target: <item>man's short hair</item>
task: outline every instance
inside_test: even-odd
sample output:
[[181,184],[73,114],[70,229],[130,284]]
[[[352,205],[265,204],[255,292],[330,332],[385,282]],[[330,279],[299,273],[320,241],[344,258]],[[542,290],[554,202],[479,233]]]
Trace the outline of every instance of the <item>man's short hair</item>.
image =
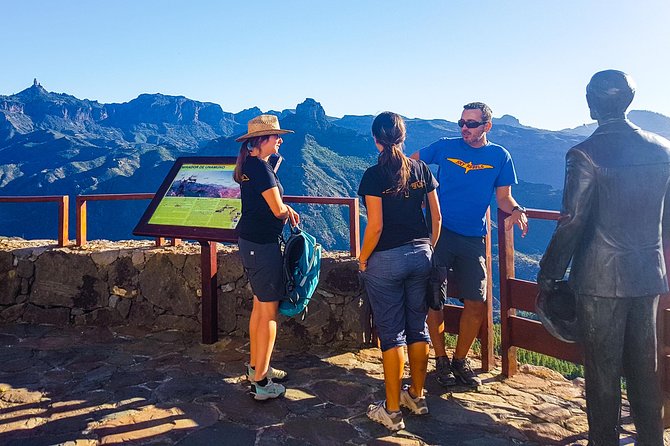
[[477,109],[481,110],[482,114],[482,120],[485,122],[490,122],[492,118],[492,111],[490,107],[484,103],[480,102],[472,102],[462,106],[466,110],[472,110]]

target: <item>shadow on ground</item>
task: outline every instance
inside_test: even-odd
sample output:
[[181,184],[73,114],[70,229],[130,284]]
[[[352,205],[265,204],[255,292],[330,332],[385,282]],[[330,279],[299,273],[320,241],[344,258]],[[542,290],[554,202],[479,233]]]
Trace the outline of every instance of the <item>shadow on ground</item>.
[[[201,345],[196,335],[176,331],[144,332],[136,328],[57,327],[17,324],[0,326],[0,444],[9,446],[70,445],[129,445],[152,444],[189,446],[212,445],[339,445],[343,444],[410,445],[487,445],[584,444],[585,423],[570,432],[565,424],[579,422],[580,388],[562,400],[557,396],[538,397],[540,384],[521,380],[503,384],[494,374],[484,374],[485,384],[478,393],[457,387],[446,391],[429,378],[427,385],[430,414],[423,416],[405,415],[406,430],[394,434],[365,417],[367,404],[383,398],[383,379],[380,351],[370,348],[335,352],[322,347],[298,351],[279,345],[272,365],[289,370],[286,398],[259,403],[252,400],[242,370],[249,349],[245,338],[226,338],[212,345]],[[527,408],[547,403],[546,411],[534,413]],[[556,408],[553,422],[540,414],[549,413]]]

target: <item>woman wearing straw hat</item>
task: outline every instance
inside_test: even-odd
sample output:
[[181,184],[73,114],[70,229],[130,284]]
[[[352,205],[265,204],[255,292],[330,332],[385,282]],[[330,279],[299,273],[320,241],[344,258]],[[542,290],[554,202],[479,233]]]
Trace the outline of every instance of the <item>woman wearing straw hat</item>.
[[282,256],[278,240],[287,220],[293,225],[299,224],[299,215],[290,207],[282,203],[283,189],[278,177],[268,162],[270,156],[277,154],[283,141],[280,135],[294,132],[280,128],[278,118],[272,115],[261,115],[248,122],[248,132],[235,140],[242,143],[234,172],[234,179],[241,185],[242,215],[239,222],[239,249],[243,265],[254,295],[249,327],[250,339],[250,360],[246,367],[247,377],[251,383],[251,393],[255,400],[265,400],[282,396],[285,392],[285,387],[277,382],[286,378],[286,372],[270,367],[270,360],[276,337],[278,306],[284,292],[282,269]]
[[[358,194],[364,198],[368,219],[364,235],[359,267],[370,303],[382,350],[386,400],[370,405],[367,411],[368,417],[392,430],[398,430],[406,427],[399,407],[404,406],[417,415],[428,414],[428,409],[423,392],[429,353],[429,337],[427,325],[426,287],[431,268],[432,249],[440,235],[441,217],[436,191],[437,182],[425,163],[413,160],[404,155],[403,148],[406,132],[403,117],[391,112],[383,112],[372,123],[372,132],[379,155],[377,164],[367,169],[359,185]],[[431,212],[432,240],[429,235],[422,209],[422,203],[426,194]],[[405,361],[404,346],[408,351],[411,378],[411,385],[401,386]]]

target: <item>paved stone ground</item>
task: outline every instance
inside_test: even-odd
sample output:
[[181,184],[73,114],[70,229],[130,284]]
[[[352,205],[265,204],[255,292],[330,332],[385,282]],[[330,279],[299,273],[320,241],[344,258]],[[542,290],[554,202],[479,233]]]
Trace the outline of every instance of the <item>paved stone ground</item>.
[[[394,434],[365,417],[367,404],[384,396],[380,352],[371,348],[337,353],[323,348],[296,351],[278,344],[274,364],[291,372],[286,398],[259,403],[251,400],[242,372],[249,345],[245,339],[226,338],[213,345],[203,345],[192,335],[173,330],[150,333],[128,328],[61,327],[14,324],[0,327],[0,445],[12,446],[67,445],[78,446],[101,445],[305,445],[369,444],[374,445],[454,445],[483,446],[569,444],[585,445],[586,424],[582,382],[572,382],[544,368],[526,367],[514,378],[502,381],[497,370],[483,376],[485,383],[477,393],[459,387],[446,391],[429,378],[427,385],[430,415],[405,417],[406,430]],[[624,406],[624,444],[632,444],[630,419]]]

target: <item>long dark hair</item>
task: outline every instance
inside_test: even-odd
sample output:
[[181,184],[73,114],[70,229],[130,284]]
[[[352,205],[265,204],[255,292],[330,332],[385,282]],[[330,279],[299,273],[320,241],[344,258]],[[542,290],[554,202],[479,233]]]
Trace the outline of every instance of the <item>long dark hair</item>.
[[407,191],[410,177],[410,160],[403,152],[403,147],[406,136],[406,129],[404,121],[402,117],[395,113],[386,111],[378,115],[374,120],[372,126],[372,133],[376,142],[381,145],[383,149],[378,158],[378,165],[381,166],[383,174],[393,183],[391,189],[394,194],[398,194]]
[[233,175],[233,179],[238,183],[242,183],[242,169],[245,162],[250,153],[254,148],[258,148],[264,142],[273,135],[266,135],[254,137],[244,140],[240,148],[240,151],[237,158],[235,167]]

